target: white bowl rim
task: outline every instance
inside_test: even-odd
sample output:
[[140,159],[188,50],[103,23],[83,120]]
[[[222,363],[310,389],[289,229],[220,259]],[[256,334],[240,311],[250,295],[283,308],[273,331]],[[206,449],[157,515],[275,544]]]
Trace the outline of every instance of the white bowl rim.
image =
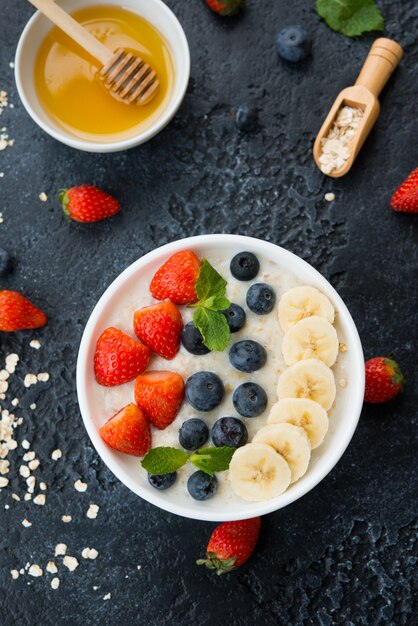
[[[351,440],[359,420],[363,403],[365,378],[364,373],[364,358],[360,338],[352,317],[343,301],[331,284],[314,268],[300,257],[276,244],[252,237],[232,234],[207,234],[180,239],[157,248],[144,255],[125,269],[108,287],[95,306],[86,325],[81,341],[78,355],[76,376],[78,400],[84,425],[96,450],[106,465],[120,481],[132,491],[147,501],[166,511],[188,518],[209,521],[229,521],[249,518],[270,513],[290,504],[312,490],[333,468],[342,456]],[[353,396],[351,412],[352,417],[351,426],[346,432],[346,438],[336,441],[335,446],[327,455],[328,463],[318,472],[315,467],[310,477],[305,476],[305,484],[295,483],[290,490],[281,495],[279,505],[275,499],[259,502],[245,503],[245,510],[240,513],[234,505],[231,511],[223,511],[219,514],[213,510],[189,511],[184,506],[164,500],[164,492],[144,493],[131,477],[121,470],[117,461],[112,457],[106,445],[101,439],[97,429],[89,417],[87,397],[83,382],[87,379],[87,362],[86,355],[96,323],[103,309],[126,279],[139,270],[141,266],[184,249],[218,242],[220,240],[242,244],[243,250],[250,246],[261,245],[265,248],[265,252],[278,248],[285,257],[291,258],[293,263],[302,267],[314,276],[316,281],[322,284],[327,294],[331,295],[339,313],[340,318],[344,317],[349,333],[350,356],[357,362],[353,372],[357,380],[350,379],[350,387],[357,390],[357,395]]]
[[[30,19],[29,19],[24,28],[19,39],[15,55],[15,80],[19,96],[28,114],[39,127],[56,140],[73,148],[88,152],[103,153],[116,152],[129,149],[144,143],[159,133],[172,119],[178,110],[185,96],[190,76],[190,50],[184,30],[175,14],[162,0],[147,0],[158,6],[170,18],[180,37],[182,44],[181,57],[184,65],[183,82],[180,86],[176,98],[170,101],[165,111],[151,126],[139,134],[129,138],[118,141],[106,143],[97,142],[76,138],[67,133],[45,123],[33,108],[26,95],[20,71],[22,60],[22,51],[26,40],[33,26],[41,19],[47,19],[38,9]],[[129,10],[134,10],[131,6]]]

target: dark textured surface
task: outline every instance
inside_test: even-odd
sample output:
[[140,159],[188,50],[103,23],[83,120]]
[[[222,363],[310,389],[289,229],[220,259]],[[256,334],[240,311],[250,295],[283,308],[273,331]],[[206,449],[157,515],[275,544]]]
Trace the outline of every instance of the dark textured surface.
[[[170,126],[149,144],[119,155],[81,154],[55,142],[33,124],[18,101],[10,65],[21,29],[33,10],[22,1],[2,0],[0,89],[7,89],[15,109],[6,109],[0,120],[17,143],[0,154],[0,194],[4,223],[0,225],[0,245],[7,246],[18,260],[14,273],[0,285],[23,292],[46,311],[51,321],[41,332],[1,335],[0,358],[17,351],[21,360],[2,408],[9,408],[14,395],[25,398],[15,412],[25,419],[16,437],[30,439],[42,465],[35,473],[49,484],[46,507],[10,500],[11,490],[23,494],[24,480],[18,475],[22,449],[9,453],[11,486],[0,492],[0,624],[11,625],[157,624],[163,626],[198,624],[368,625],[417,623],[417,542],[416,411],[414,397],[416,321],[416,218],[391,212],[387,203],[395,187],[417,163],[418,11],[415,0],[379,1],[386,18],[386,33],[405,45],[405,58],[382,98],[382,115],[351,173],[343,180],[326,179],[313,167],[311,143],[333,98],[341,88],[352,83],[375,35],[352,41],[329,30],[315,15],[312,2],[258,2],[251,0],[245,14],[234,20],[219,20],[199,1],[169,0],[189,39],[193,63],[189,89],[182,108]],[[394,352],[409,382],[405,395],[382,407],[366,407],[352,442],[340,463],[316,489],[289,507],[265,518],[259,548],[250,563],[234,574],[219,578],[194,565],[214,525],[186,520],[161,512],[129,492],[106,469],[93,450],[80,420],[75,391],[75,363],[80,336],[93,306],[105,288],[128,264],[154,247],[183,236],[220,231],[247,234],[279,243],[312,263],[336,286],[356,320],[367,356]],[[124,208],[116,219],[86,227],[67,222],[54,199],[57,188],[90,181],[116,194]],[[313,35],[313,57],[293,69],[278,61],[274,45],[275,32],[288,23],[302,23]],[[81,564],[74,573],[60,571],[61,585],[57,592],[49,588],[50,575],[35,579],[26,575],[13,582],[8,570],[35,562],[45,567],[57,542],[65,542]],[[252,134],[237,134],[230,117],[231,106],[252,100],[259,107],[259,129]],[[25,392],[22,382],[26,372],[50,371],[51,381]],[[80,553],[85,546],[98,548],[98,560],[81,560]],[[86,519],[85,512],[91,501],[101,506],[97,520]],[[72,485],[80,477],[88,483],[88,492],[79,494]],[[42,339],[39,352],[28,346],[33,335]],[[49,455],[58,446],[64,457],[54,464]],[[326,191],[336,192],[334,204],[323,200]],[[50,195],[47,204],[37,200],[41,190]],[[72,524],[61,523],[62,514],[72,514]],[[25,516],[33,522],[30,529],[20,525]],[[27,408],[36,400],[37,410]]]

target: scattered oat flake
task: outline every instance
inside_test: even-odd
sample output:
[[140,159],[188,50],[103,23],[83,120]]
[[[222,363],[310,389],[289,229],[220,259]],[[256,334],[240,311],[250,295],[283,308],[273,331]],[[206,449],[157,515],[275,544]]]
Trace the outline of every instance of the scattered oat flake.
[[55,577],[51,580],[51,588],[55,590],[59,588],[60,582],[59,578]]
[[38,379],[36,375],[30,373],[26,375],[24,381],[24,385],[27,389],[28,388],[38,382]]
[[70,523],[72,520],[72,516],[70,515],[63,515],[61,518],[61,520],[65,523]]
[[56,461],[62,457],[62,451],[59,449],[57,449],[53,451],[51,455],[52,460]]
[[32,526],[32,523],[28,520],[26,518],[22,521],[22,525],[26,528],[28,528]]
[[334,201],[336,197],[334,193],[330,192],[328,193],[326,193],[324,197],[326,201],[330,202]]
[[15,580],[20,577],[18,576],[20,575],[18,570],[14,569],[10,570],[10,572],[11,575],[13,580]]
[[47,572],[53,574],[57,573],[58,571],[58,569],[54,561],[50,560],[52,561],[49,561],[46,567]]
[[38,494],[33,500],[34,503],[40,506],[44,506],[46,502],[46,498],[45,494]]
[[29,567],[28,574],[34,577],[39,577],[43,575],[43,571],[40,567],[40,566],[36,564],[33,564]]
[[63,564],[71,571],[73,571],[77,568],[79,564],[77,559],[75,557],[69,556],[65,556],[63,560]]
[[30,347],[31,347],[38,350],[39,348],[40,350],[41,345],[40,341],[36,339],[32,339],[34,340],[31,340],[30,345],[29,343]]
[[39,199],[43,202],[46,202],[48,198],[47,194],[45,192],[41,192],[39,195]]
[[46,382],[48,381],[50,377],[49,373],[45,372],[44,372],[37,374],[37,380],[41,382]]
[[343,388],[347,387],[348,383],[348,380],[344,378],[339,381],[340,386]]
[[94,504],[90,504],[89,509],[88,509],[86,514],[88,518],[92,519],[96,519],[99,511],[99,506]]
[[82,482],[79,478],[74,484],[74,488],[79,492],[85,492],[87,489],[87,484]]
[[55,545],[55,556],[64,556],[66,553],[67,549],[67,545],[63,543],[62,543]]
[[109,593],[104,596],[103,595],[103,600],[109,600],[111,598],[111,594],[109,591]]

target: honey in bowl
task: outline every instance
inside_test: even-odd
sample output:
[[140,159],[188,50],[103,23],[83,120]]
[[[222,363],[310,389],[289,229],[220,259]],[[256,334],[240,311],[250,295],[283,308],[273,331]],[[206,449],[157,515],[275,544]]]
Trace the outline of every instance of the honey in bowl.
[[98,72],[101,68],[100,64],[59,29],[55,27],[48,33],[41,45],[35,63],[35,85],[40,102],[54,122],[79,139],[105,143],[123,140],[145,130],[158,119],[168,104],[173,88],[174,80],[173,60],[167,43],[157,29],[138,14],[117,6],[91,6],[75,12],[71,15],[112,51],[123,48],[139,56],[156,71],[160,84],[156,96],[144,106],[125,103],[112,96],[99,79]]

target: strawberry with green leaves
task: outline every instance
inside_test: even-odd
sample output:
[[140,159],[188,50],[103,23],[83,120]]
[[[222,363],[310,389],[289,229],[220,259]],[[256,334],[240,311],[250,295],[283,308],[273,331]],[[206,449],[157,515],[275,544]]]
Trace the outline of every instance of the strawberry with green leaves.
[[375,357],[365,362],[365,373],[366,377],[365,388],[365,394],[364,401],[370,403],[383,403],[397,396],[403,389],[405,383],[404,378],[397,363],[392,359],[384,357]]
[[136,378],[134,391],[136,404],[143,410],[147,417],[156,428],[160,429],[164,429],[174,421],[180,409],[184,396],[184,382],[181,376],[177,373],[169,371],[148,371]]
[[184,250],[173,255],[158,269],[151,282],[150,289],[153,296],[158,300],[163,300],[168,299],[177,304],[188,304],[196,302],[198,298],[195,291],[195,286],[201,265],[200,261],[194,253],[190,250]]
[[216,13],[222,16],[233,16],[239,13],[245,4],[245,0],[205,0],[210,9]]
[[141,308],[134,313],[134,330],[139,340],[149,347],[153,351],[168,360],[173,359],[179,350],[180,344],[180,337],[183,326],[183,321],[180,313],[176,306],[170,301],[166,301],[157,304]]
[[117,328],[109,327],[103,331],[97,342],[94,358],[94,368],[96,380],[99,384],[106,386],[113,386],[122,384],[133,380],[147,368],[151,354],[149,348],[143,344],[127,335]]
[[40,309],[35,306],[26,298],[18,292],[3,289],[0,293],[0,331],[10,332],[14,331],[44,327],[47,323],[47,317]]
[[85,185],[76,186],[69,189],[62,189],[59,193],[58,198],[66,215],[75,221],[86,223],[96,222],[107,218],[117,214],[120,210],[120,205],[118,201],[110,195],[94,186],[85,184]]
[[418,168],[416,168],[399,187],[392,197],[390,203],[392,209],[398,212],[413,213],[418,213]]
[[229,572],[243,565],[251,556],[256,546],[260,532],[261,522],[260,517],[243,520],[222,523],[215,529],[210,538],[206,551],[206,559],[197,559],[197,564],[205,566],[216,571],[218,575]]
[[151,446],[151,433],[149,423],[142,410],[132,403],[123,408],[106,422],[99,432],[101,437],[108,446],[120,452],[131,455],[141,457],[147,453]]

